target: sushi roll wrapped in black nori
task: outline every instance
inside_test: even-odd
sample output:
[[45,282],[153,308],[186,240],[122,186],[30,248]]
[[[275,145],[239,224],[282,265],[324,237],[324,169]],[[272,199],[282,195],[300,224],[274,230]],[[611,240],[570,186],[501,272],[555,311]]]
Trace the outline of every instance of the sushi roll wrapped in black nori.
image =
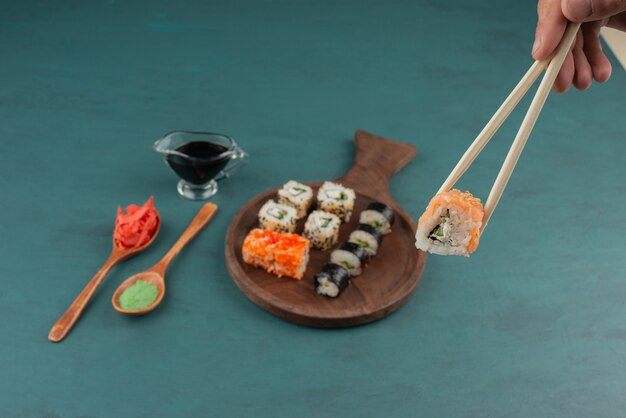
[[379,229],[367,224],[359,224],[355,230],[349,235],[349,241],[363,247],[370,256],[376,255],[379,246],[382,240],[383,235]]
[[393,209],[387,205],[379,202],[374,202],[369,204],[365,210],[360,215],[359,222],[370,225],[379,229],[384,235],[391,233],[391,226],[394,224],[395,216]]
[[331,254],[331,262],[342,266],[347,269],[351,276],[357,276],[361,274],[363,265],[367,262],[369,255],[365,249],[357,244],[350,242],[344,242],[336,249]]
[[316,292],[321,295],[327,296],[333,298],[337,297],[350,283],[350,275],[347,269],[340,265],[332,263],[327,263],[322,269],[322,271],[316,274],[314,278],[315,282]]

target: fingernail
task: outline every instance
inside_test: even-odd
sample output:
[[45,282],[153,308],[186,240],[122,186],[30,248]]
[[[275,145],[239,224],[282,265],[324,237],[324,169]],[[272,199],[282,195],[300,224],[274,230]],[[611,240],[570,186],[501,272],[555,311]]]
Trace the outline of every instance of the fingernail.
[[534,44],[532,48],[532,53],[534,56],[539,49],[541,45],[542,39],[541,35],[540,35],[536,37]]
[[592,6],[592,0],[568,0],[567,3],[567,8],[569,13],[569,17],[576,20],[581,20],[588,17],[592,15],[593,11]]

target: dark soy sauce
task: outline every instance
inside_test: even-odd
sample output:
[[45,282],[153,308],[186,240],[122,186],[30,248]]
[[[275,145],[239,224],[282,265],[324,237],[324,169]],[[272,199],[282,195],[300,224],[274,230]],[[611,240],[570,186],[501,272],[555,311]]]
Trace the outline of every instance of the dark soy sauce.
[[175,151],[192,158],[188,158],[173,154],[166,154],[165,158],[170,166],[181,178],[190,183],[199,185],[207,183],[215,177],[227,164],[230,160],[230,154],[224,157],[218,158],[219,155],[224,153],[229,150],[225,146],[213,142],[203,141],[193,141],[181,145],[175,148]]

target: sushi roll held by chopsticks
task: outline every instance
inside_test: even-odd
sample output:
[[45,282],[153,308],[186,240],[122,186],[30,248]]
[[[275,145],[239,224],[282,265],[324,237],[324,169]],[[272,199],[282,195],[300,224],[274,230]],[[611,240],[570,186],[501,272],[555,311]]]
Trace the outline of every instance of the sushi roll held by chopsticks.
[[458,255],[467,256],[476,250],[479,242],[481,228],[484,215],[484,210],[479,198],[474,197],[470,192],[464,192],[455,189],[440,193],[433,197],[425,211],[419,220],[416,236],[416,248],[440,255]]
[[[489,221],[505,189],[527,141],[563,64],[577,36],[581,24],[569,22],[560,43],[552,57],[543,61],[535,61],[463,155],[420,218],[416,235],[416,248],[440,255],[468,255],[476,250],[481,235]],[[544,71],[545,73],[489,194],[484,207],[479,200],[470,193],[452,189],[454,185],[468,169],[520,101]]]

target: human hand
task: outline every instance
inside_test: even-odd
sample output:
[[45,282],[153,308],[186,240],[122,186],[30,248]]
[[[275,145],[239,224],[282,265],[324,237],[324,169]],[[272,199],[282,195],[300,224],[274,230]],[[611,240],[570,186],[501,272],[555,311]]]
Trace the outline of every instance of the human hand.
[[556,49],[564,34],[568,21],[577,22],[583,22],[572,49],[568,54],[558,75],[553,87],[556,92],[566,92],[572,84],[581,91],[587,89],[594,79],[598,82],[602,83],[608,80],[611,74],[611,65],[603,51],[599,37],[600,29],[604,26],[626,31],[626,0],[539,0],[537,8],[538,12],[538,21],[532,55],[537,60],[547,59]]

